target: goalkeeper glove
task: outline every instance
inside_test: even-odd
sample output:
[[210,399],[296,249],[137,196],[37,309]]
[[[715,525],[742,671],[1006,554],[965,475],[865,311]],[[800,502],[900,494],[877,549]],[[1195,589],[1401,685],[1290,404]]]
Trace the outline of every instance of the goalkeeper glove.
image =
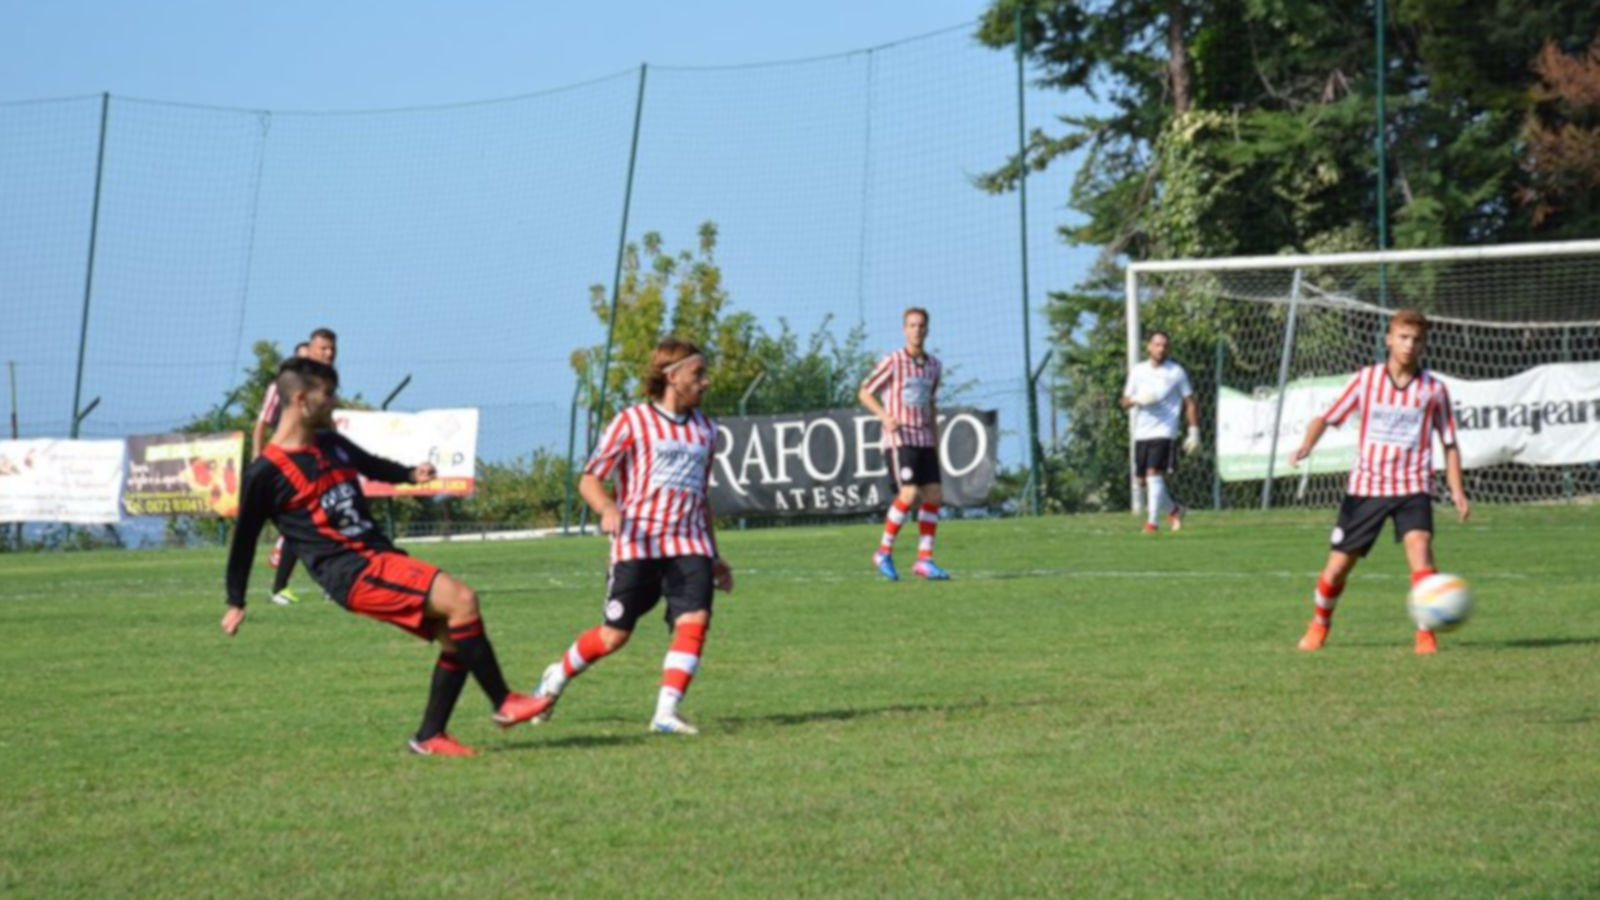
[[1200,433],[1197,426],[1190,426],[1182,445],[1184,452],[1192,454],[1198,450],[1200,446]]

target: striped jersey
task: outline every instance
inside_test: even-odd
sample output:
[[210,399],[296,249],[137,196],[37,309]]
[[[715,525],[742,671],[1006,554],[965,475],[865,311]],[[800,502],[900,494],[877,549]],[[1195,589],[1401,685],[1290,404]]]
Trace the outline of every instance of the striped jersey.
[[1340,425],[1354,414],[1359,415],[1360,434],[1357,459],[1348,479],[1347,494],[1363,497],[1390,497],[1432,493],[1433,467],[1431,433],[1438,432],[1442,445],[1455,447],[1457,438],[1452,406],[1445,384],[1426,370],[1421,370],[1402,388],[1396,385],[1383,362],[1357,371],[1322,417],[1331,425]]
[[275,427],[278,422],[281,404],[279,392],[275,381],[269,384],[265,393],[261,409],[258,416],[257,421]]
[[611,562],[690,556],[717,557],[709,520],[708,487],[717,433],[711,421],[699,409],[676,417],[652,403],[642,403],[622,411],[608,426],[583,472],[604,479],[615,472],[615,498],[623,516],[620,532],[612,537]]
[[903,348],[883,356],[862,385],[868,393],[880,396],[886,412],[900,424],[898,433],[888,436],[888,447],[933,447],[935,443],[934,398],[942,373],[942,365],[937,358],[925,352],[920,361]]

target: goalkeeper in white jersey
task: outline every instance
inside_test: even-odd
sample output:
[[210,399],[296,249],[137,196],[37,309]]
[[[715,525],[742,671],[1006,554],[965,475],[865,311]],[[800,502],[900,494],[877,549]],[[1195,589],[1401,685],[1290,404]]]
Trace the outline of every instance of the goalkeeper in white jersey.
[[1180,446],[1186,454],[1199,450],[1200,440],[1197,406],[1187,373],[1182,366],[1167,358],[1171,338],[1164,331],[1154,331],[1147,342],[1148,359],[1130,369],[1120,401],[1121,408],[1132,410],[1130,426],[1135,440],[1134,473],[1140,488],[1145,493],[1148,516],[1143,530],[1156,533],[1161,514],[1165,513],[1171,529],[1175,531],[1181,529],[1186,508],[1173,496],[1167,483],[1167,476],[1175,472],[1178,456],[1178,436],[1180,409],[1187,422],[1187,433]]

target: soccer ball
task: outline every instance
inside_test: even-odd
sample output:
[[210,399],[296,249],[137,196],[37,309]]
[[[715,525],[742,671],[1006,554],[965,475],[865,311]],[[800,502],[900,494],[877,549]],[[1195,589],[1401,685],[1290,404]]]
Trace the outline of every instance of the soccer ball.
[[1470,589],[1463,579],[1453,574],[1436,573],[1427,577],[1413,587],[1408,597],[1408,612],[1419,628],[1438,631],[1453,631],[1465,623],[1471,614],[1472,600]]

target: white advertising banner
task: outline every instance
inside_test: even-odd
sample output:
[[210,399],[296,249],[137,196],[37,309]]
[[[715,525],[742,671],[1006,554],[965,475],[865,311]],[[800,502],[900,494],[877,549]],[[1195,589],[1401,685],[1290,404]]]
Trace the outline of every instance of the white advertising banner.
[[126,444],[121,440],[74,440],[32,439],[24,440],[0,440],[0,522],[58,522],[82,524],[114,523],[120,519]]
[[[1512,463],[1527,465],[1568,465],[1600,461],[1600,362],[1548,364],[1502,380],[1470,380],[1439,375],[1450,391],[1464,467],[1470,469]],[[1270,390],[1252,396],[1223,387],[1218,396],[1217,459],[1221,478],[1230,481],[1265,478],[1277,398]],[[1278,476],[1289,475],[1288,457],[1301,441],[1312,418],[1325,412],[1348,380],[1348,375],[1295,380],[1286,387],[1282,420],[1278,432]],[[1352,464],[1359,437],[1359,420],[1353,416],[1340,428],[1328,428],[1308,464],[1315,473],[1347,471]],[[1435,465],[1442,469],[1445,457],[1435,438]]]
[[454,495],[465,496],[474,493],[479,410],[474,407],[403,412],[339,410],[334,413],[335,426],[341,433],[370,453],[410,466],[432,461],[438,471],[438,478],[425,484],[388,485],[363,479],[364,493],[369,497]]

